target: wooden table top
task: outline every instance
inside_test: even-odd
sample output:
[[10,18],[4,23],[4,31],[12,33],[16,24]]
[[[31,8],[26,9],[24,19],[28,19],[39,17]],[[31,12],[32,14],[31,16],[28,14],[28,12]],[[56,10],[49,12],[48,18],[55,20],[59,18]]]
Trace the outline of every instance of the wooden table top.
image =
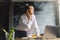
[[33,39],[31,38],[27,39],[17,38],[14,40],[43,40],[39,38],[40,39]]

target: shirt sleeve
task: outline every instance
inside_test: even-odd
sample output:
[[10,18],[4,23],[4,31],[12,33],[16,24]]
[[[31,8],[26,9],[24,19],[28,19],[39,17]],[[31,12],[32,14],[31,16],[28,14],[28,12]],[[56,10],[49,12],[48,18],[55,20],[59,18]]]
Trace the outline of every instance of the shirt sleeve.
[[35,19],[33,23],[34,25],[35,30],[37,34],[37,36],[40,36],[40,31],[37,24],[36,18],[34,16],[34,20]]

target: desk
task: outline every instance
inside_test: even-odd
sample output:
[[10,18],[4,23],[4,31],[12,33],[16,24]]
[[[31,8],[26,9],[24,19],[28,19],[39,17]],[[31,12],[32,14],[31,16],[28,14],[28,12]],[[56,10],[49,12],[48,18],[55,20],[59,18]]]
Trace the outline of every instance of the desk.
[[41,39],[35,39],[29,38],[31,39],[25,39],[17,38],[14,40],[43,40]]

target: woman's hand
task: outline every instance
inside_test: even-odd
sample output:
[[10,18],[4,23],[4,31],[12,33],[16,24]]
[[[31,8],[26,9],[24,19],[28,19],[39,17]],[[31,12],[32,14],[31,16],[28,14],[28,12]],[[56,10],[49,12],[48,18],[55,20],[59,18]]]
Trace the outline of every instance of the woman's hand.
[[26,13],[28,20],[31,20],[31,16],[28,10],[27,9],[27,13]]

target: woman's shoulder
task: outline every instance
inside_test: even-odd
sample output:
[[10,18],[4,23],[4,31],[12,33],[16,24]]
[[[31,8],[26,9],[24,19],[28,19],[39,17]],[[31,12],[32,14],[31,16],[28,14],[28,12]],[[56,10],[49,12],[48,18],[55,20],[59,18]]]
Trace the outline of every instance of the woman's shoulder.
[[34,13],[32,16],[33,17],[35,17]]
[[32,19],[35,19],[35,15],[32,15]]

